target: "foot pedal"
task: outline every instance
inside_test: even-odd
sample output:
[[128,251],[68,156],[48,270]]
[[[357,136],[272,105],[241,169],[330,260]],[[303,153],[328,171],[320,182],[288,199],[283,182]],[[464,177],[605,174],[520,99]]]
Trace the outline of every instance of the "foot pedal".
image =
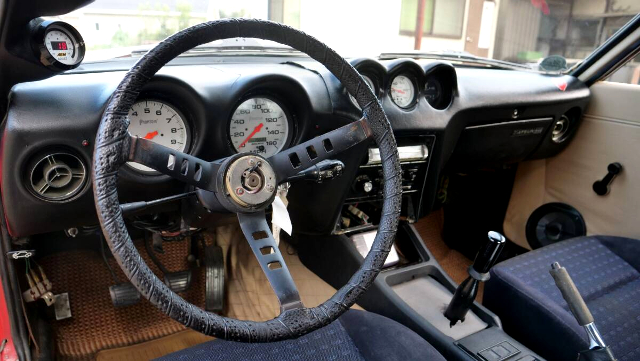
[[179,293],[187,290],[190,286],[191,282],[192,274],[190,270],[183,271],[166,273],[165,272],[164,279],[164,283],[174,292]]
[[222,249],[220,246],[211,245],[206,247],[205,252],[205,272],[206,276],[205,291],[205,311],[220,313],[223,311],[224,303],[224,261]]
[[127,282],[114,285],[109,287],[112,302],[115,307],[124,307],[136,304],[141,300],[141,296],[137,289],[131,284],[131,283]]

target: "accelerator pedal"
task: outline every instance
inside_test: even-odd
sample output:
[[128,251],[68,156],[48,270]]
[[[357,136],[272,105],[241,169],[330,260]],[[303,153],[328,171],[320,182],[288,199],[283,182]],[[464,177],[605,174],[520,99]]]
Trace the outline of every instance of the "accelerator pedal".
[[205,287],[205,310],[210,312],[221,313],[224,307],[224,285],[225,281],[223,252],[221,246],[211,245],[205,248],[205,257],[204,261],[206,278]]
[[178,293],[186,291],[190,287],[192,278],[192,274],[191,270],[185,270],[187,271],[170,272],[164,273],[164,282],[173,292]]
[[109,288],[112,304],[116,307],[124,307],[136,304],[141,300],[141,296],[137,289],[129,282],[125,282],[110,286]]

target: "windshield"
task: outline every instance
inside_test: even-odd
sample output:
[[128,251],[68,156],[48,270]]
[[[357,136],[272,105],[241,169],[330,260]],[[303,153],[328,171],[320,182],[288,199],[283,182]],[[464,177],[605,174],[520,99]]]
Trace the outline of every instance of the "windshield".
[[[201,22],[230,17],[242,17],[267,19],[283,23],[311,34],[327,44],[344,56],[378,56],[383,53],[408,55],[417,52],[430,57],[437,57],[439,53],[448,55],[459,54],[528,65],[537,70],[562,70],[577,64],[640,11],[640,0],[350,0],[97,0],[84,8],[56,18],[67,22],[76,27],[85,39],[87,50],[85,61],[94,61],[126,56],[138,56],[163,39],[179,30]],[[219,42],[213,46],[233,48],[233,42]],[[258,49],[263,43],[251,42],[252,49]],[[271,50],[276,44],[268,43]]]

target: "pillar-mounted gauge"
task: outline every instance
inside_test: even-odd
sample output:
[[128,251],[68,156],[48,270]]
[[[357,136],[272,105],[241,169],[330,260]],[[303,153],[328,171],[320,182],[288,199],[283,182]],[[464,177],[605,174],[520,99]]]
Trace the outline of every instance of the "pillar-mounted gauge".
[[82,62],[85,54],[85,43],[79,32],[69,24],[59,21],[42,21],[35,29],[32,39],[32,48],[41,63],[45,66],[52,69],[60,71],[74,69]]

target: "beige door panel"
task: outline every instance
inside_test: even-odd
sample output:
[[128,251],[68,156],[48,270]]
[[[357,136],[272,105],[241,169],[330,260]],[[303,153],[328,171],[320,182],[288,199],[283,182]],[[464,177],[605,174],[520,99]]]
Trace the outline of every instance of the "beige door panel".
[[[564,151],[553,158],[524,162],[519,165],[512,194],[504,222],[504,230],[507,237],[525,248],[531,248],[526,240],[525,227],[528,218],[534,210],[545,203],[560,202],[569,204],[576,208],[584,217],[588,234],[601,234],[640,238],[640,86],[619,83],[599,82],[591,87],[592,97],[581,124],[574,138]],[[607,172],[607,165],[613,162],[620,162],[624,168],[622,172],[613,182],[610,193],[605,196],[598,196],[591,188],[595,181],[603,178]]]

